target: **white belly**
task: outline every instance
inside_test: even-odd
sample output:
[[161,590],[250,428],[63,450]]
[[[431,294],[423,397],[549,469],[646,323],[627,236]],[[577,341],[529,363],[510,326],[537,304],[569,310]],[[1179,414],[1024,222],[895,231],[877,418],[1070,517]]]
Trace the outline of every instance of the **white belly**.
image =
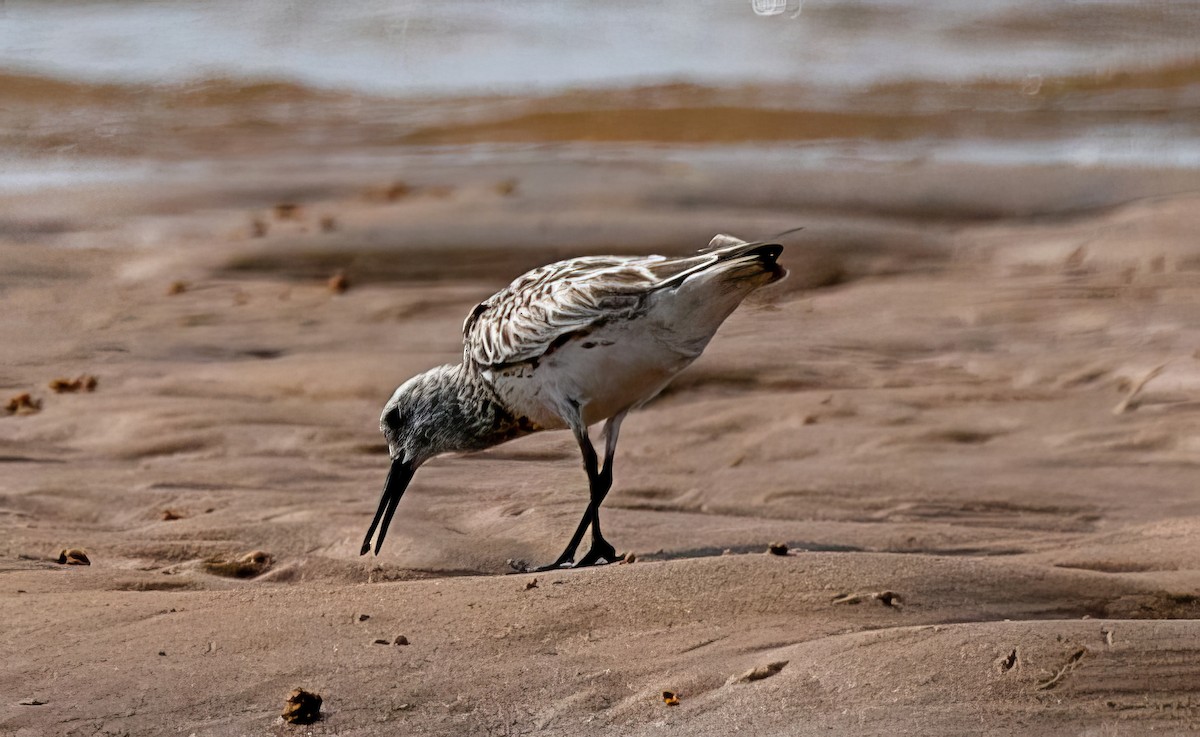
[[536,364],[524,364],[492,373],[491,382],[511,413],[526,417],[547,430],[568,427],[563,417],[573,403],[579,406],[585,424],[590,425],[636,407],[654,397],[699,354],[674,349],[655,334],[652,320],[633,320],[602,327],[586,335],[574,338],[540,358]]

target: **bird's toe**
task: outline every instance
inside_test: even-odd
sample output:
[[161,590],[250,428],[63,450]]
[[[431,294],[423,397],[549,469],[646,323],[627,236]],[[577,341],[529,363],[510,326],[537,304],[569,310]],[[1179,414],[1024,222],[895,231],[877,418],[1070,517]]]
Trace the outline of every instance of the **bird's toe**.
[[574,568],[602,565],[618,562],[625,556],[618,555],[615,549],[609,544],[605,543],[602,545],[594,545],[583,558],[574,565]]

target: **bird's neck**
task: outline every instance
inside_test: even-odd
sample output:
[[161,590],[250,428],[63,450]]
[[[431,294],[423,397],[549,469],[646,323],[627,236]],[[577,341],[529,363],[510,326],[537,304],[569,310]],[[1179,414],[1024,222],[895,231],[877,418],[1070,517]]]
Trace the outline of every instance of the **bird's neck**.
[[442,367],[437,384],[436,401],[429,407],[437,416],[433,424],[441,451],[464,453],[483,450],[539,430],[527,418],[516,417],[501,404],[491,387],[471,367],[460,365]]

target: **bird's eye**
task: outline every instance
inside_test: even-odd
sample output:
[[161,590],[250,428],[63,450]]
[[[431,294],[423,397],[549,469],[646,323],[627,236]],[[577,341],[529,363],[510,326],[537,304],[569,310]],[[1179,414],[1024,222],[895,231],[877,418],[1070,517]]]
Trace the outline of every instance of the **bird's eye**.
[[383,416],[383,422],[388,428],[394,432],[398,431],[401,425],[401,421],[400,412],[398,407],[393,407]]

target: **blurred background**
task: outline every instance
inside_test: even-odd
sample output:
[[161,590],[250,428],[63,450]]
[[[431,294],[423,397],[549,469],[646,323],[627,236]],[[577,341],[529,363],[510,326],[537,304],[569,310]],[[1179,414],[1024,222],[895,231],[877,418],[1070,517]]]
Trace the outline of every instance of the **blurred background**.
[[[544,204],[547,219],[574,207],[650,197],[654,210],[688,210],[680,247],[714,228],[694,220],[694,206],[719,204],[725,230],[741,223],[755,232],[834,211],[972,218],[1053,213],[1179,190],[1199,166],[1200,6],[1186,0],[1055,2],[928,0],[749,0],[586,3],[542,0],[503,6],[481,1],[332,3],[311,1],[27,2],[0,3],[0,192],[13,194],[66,186],[102,185],[107,208],[123,189],[206,191],[205,180],[223,192],[220,204],[260,205],[263,192],[297,202],[342,194],[370,183],[461,187],[468,170],[506,179],[505,167],[526,167],[523,193]],[[619,245],[629,234],[618,228],[583,246]],[[577,230],[542,222],[567,249]],[[425,234],[420,242],[441,246],[440,235]]]

